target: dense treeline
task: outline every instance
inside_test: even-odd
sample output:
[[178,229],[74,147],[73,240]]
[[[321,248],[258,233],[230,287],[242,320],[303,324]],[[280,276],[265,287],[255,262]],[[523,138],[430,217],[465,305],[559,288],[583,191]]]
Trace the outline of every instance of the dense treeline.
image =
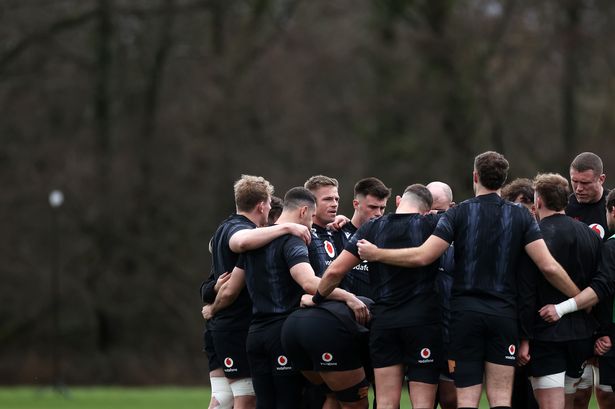
[[[3,0],[0,4],[0,178],[5,190],[0,197],[1,236],[0,383],[46,383],[52,378],[52,272],[56,265],[60,272],[60,323],[63,376],[68,383],[197,383],[206,381],[206,360],[200,355],[202,322],[197,286],[210,270],[207,243],[218,222],[233,210],[232,183],[242,172],[263,175],[275,184],[280,195],[312,174],[323,173],[341,179],[342,211],[349,215],[353,182],[365,176],[378,176],[397,192],[409,183],[442,180],[454,186],[457,201],[471,194],[470,176],[472,156],[485,149],[497,149],[510,159],[513,176],[532,176],[539,170],[567,171],[567,165],[578,151],[592,150],[603,156],[607,172],[615,172],[615,51],[615,3],[609,0],[373,0],[369,1],[231,0]],[[46,199],[51,189],[63,189],[67,201],[54,214]]]

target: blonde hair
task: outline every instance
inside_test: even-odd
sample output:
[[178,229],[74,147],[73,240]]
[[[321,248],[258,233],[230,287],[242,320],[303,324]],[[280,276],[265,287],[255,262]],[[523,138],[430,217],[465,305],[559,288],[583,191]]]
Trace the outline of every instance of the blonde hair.
[[304,184],[304,187],[312,192],[317,190],[322,187],[329,186],[339,187],[337,179],[322,175],[311,176]]
[[267,180],[260,176],[242,175],[240,179],[235,182],[234,187],[234,193],[236,206],[238,211],[251,211],[259,202],[266,201],[274,192],[274,188]]

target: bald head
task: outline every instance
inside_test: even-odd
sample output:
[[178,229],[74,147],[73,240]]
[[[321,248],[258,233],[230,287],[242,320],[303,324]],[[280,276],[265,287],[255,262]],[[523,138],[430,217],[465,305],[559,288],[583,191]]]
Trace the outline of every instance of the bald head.
[[426,187],[430,191],[433,198],[432,210],[448,210],[453,202],[453,195],[452,190],[449,185],[445,183],[437,181],[429,183]]

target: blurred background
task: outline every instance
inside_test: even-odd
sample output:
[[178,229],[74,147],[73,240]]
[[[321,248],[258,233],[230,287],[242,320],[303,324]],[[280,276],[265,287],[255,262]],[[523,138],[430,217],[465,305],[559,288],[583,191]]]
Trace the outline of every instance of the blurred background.
[[[615,2],[608,0],[0,0],[0,181],[3,187],[0,202],[0,384],[46,384],[58,377],[67,384],[206,384],[207,362],[201,351],[203,323],[198,288],[211,269],[207,245],[218,223],[234,210],[232,184],[243,173],[262,175],[275,185],[278,196],[317,173],[340,179],[341,212],[351,216],[352,185],[361,177],[378,176],[398,194],[407,184],[441,180],[453,186],[456,202],[471,196],[472,157],[488,148],[504,153],[511,163],[511,177],[533,177],[538,171],[556,171],[568,176],[568,164],[581,151],[595,151],[605,162],[608,188],[613,186],[609,171],[615,171]],[[53,189],[61,190],[64,199],[50,207],[49,196]]]

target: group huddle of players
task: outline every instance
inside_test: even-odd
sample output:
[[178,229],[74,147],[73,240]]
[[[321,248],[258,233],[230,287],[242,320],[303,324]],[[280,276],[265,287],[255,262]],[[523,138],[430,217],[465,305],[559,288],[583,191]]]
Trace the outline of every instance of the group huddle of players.
[[[571,408],[582,377],[593,374],[588,363],[598,361],[601,409],[614,406],[615,356],[610,357],[615,264],[615,216],[615,193],[602,188],[605,180],[601,158],[589,151],[578,155],[569,167],[572,190],[566,178],[554,173],[539,173],[534,180],[518,179],[506,185],[509,163],[500,153],[489,151],[476,156],[472,174],[475,197],[455,205],[450,187],[442,182],[409,185],[395,200],[396,212],[384,214],[391,190],[377,178],[362,179],[354,186],[353,217],[338,216],[338,180],[322,175],[310,177],[303,186],[290,189],[281,201],[273,196],[273,186],[262,177],[243,175],[234,185],[236,212],[220,224],[210,242],[213,272],[201,288],[206,329],[204,338],[209,364],[212,394],[209,408],[368,408],[368,386],[374,387],[374,408],[398,408],[403,387],[407,384],[412,408],[478,408],[484,383],[491,408],[521,407]],[[534,397],[523,395],[529,378]],[[512,393],[516,367],[517,392]]]

